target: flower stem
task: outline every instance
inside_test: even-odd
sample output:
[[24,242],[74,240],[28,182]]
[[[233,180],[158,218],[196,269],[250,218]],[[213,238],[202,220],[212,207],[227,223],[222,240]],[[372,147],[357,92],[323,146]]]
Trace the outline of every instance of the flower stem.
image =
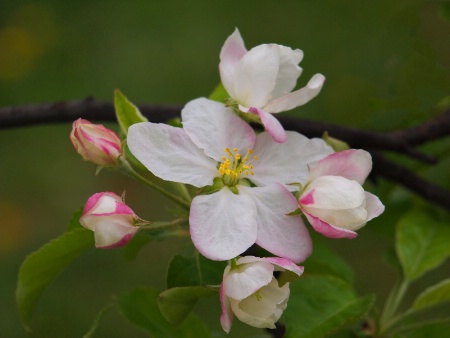
[[182,196],[184,196],[184,199],[189,202],[193,201],[192,200],[192,198],[185,184],[181,183],[174,183],[175,188],[177,189]]
[[179,218],[172,221],[164,222],[155,222],[148,225],[140,225],[139,227],[140,229],[151,230],[162,230],[174,227],[186,223],[187,225],[187,220],[183,218]]
[[382,313],[379,332],[380,334],[384,333],[401,319],[404,317],[400,314],[400,315],[396,314],[397,311],[407,291],[409,286],[409,282],[407,280],[403,280],[398,287],[393,290],[390,294]]
[[177,195],[170,192],[158,185],[152,182],[144,177],[134,170],[130,164],[126,160],[122,160],[123,168],[125,168],[126,173],[137,180],[156,190],[180,206],[188,210],[190,209],[190,203],[186,201]]

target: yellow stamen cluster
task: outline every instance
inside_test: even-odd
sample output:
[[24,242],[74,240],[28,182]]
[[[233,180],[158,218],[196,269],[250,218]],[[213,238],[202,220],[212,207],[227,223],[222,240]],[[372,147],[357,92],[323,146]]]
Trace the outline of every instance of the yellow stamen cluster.
[[237,183],[241,174],[249,175],[253,176],[254,175],[252,162],[258,160],[258,158],[255,154],[251,160],[250,157],[253,153],[253,149],[248,149],[246,155],[242,158],[237,148],[234,148],[232,152],[229,148],[225,149],[226,156],[222,157],[223,162],[219,165],[219,172],[223,177],[224,182],[226,185],[233,186]]

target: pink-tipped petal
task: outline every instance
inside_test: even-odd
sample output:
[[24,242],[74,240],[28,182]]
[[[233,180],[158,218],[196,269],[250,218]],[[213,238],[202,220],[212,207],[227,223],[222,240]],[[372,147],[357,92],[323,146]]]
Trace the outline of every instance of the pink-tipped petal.
[[116,194],[112,192],[99,192],[101,193],[96,193],[89,198],[84,207],[83,214],[84,215],[92,210],[93,208],[97,203],[100,198],[104,196],[109,196],[117,201],[121,201],[121,197]]
[[223,283],[220,288],[220,292],[221,312],[220,321],[222,328],[226,333],[230,332],[234,315],[231,309],[231,306],[229,298],[225,295],[224,290]]
[[361,150],[351,149],[331,154],[318,162],[315,166],[311,168],[310,175],[310,181],[321,176],[329,175],[340,176],[356,181],[362,185],[372,169],[372,160],[371,156],[367,151]]
[[206,155],[214,159],[218,162],[222,161],[221,158],[225,155],[224,151],[227,147],[231,149],[237,148],[244,153],[240,154],[244,156],[248,149],[253,148],[255,142],[256,136],[252,128],[243,120],[234,113],[231,108],[227,108],[224,104],[203,98],[199,98],[191,101],[183,108],[182,113],[183,127],[186,132],[194,144],[201,149],[203,149]]
[[135,214],[132,209],[122,202],[117,201],[116,204],[116,208],[114,212],[115,214],[132,215],[134,216]]
[[194,244],[201,254],[210,259],[215,260],[226,260],[231,259],[241,254],[253,244],[254,244],[257,236],[256,209],[254,202],[249,196],[243,195],[235,195],[226,187],[217,192],[209,195],[201,195],[194,198],[192,202],[189,216],[191,238]]
[[236,75],[234,84],[236,93],[234,99],[244,106],[249,107],[263,107],[268,103],[271,94],[276,84],[276,78],[278,73],[279,59],[279,51],[276,45],[260,45],[253,48],[241,58],[236,69]]
[[294,88],[296,84],[298,77],[302,74],[302,69],[298,65],[304,57],[303,52],[299,49],[294,50],[289,47],[278,45],[280,58],[279,59],[279,68],[276,81],[276,85],[274,89],[271,94],[272,100],[278,98],[291,92]]
[[234,32],[228,37],[223,46],[221,50],[220,57],[219,69],[222,83],[229,94],[234,98],[235,92],[234,87],[234,83],[236,68],[239,61],[247,52],[245,47],[244,42],[240,34],[238,29],[236,28]]
[[288,138],[287,142],[281,144],[274,141],[268,133],[264,132],[257,135],[254,151],[254,153],[259,159],[253,163],[254,167],[254,176],[250,179],[258,186],[264,186],[275,183],[289,184],[292,183],[304,183],[308,180],[309,171],[308,166],[323,158],[334,151],[321,139],[309,139],[299,133],[286,131]]
[[332,238],[346,238],[351,239],[356,237],[357,233],[353,231],[341,228],[336,227],[332,225],[322,221],[318,218],[310,214],[305,211],[302,211],[314,229],[318,232],[327,237]]
[[259,116],[263,125],[264,125],[265,129],[272,137],[276,142],[281,143],[285,143],[288,139],[286,132],[280,122],[273,115],[263,111],[262,109],[255,107],[249,107],[249,111]]
[[257,211],[258,233],[256,243],[260,246],[272,253],[278,256],[289,259],[296,263],[304,261],[312,252],[312,244],[311,239],[300,215],[292,216],[286,216],[298,207],[297,201],[289,191],[280,184],[273,184],[269,186],[258,188],[239,187],[239,191],[252,197],[257,207]]
[[104,125],[95,124],[83,119],[79,119],[73,122],[70,138],[75,150],[86,160],[102,166],[116,166],[119,164],[118,159],[121,154],[121,141],[115,132],[103,126]]
[[164,180],[190,184],[196,187],[203,187],[212,184],[214,178],[217,174],[217,162],[205,155],[203,151],[196,146],[191,140],[186,132],[181,128],[177,128],[162,124],[158,124],[147,122],[131,125],[128,131],[127,143],[134,156],[156,176]]
[[293,109],[297,107],[305,104],[311,100],[319,94],[325,81],[325,77],[321,74],[315,74],[311,79],[306,86],[298,90],[278,98],[270,102],[262,108],[266,111],[270,113],[277,113],[287,111]]

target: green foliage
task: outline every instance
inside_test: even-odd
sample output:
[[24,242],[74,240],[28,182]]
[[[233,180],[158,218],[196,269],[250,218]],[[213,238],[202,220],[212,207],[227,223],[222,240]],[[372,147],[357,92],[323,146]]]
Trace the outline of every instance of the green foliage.
[[342,280],[332,276],[320,275],[304,275],[298,282],[290,284],[291,292],[288,308],[285,311],[283,317],[287,327],[286,338],[302,337],[303,338],[321,338],[331,334],[339,329],[356,321],[364,317],[371,307],[374,301],[374,296],[369,296],[362,298],[358,297],[353,289],[349,284]]
[[209,95],[209,99],[223,103],[226,103],[230,96],[227,92],[222,83],[219,83],[212,93]]
[[90,338],[94,337],[94,335],[103,316],[110,310],[111,310],[114,305],[115,304],[110,304],[101,309],[100,311],[95,318],[94,321],[89,330],[83,337],[84,338]]
[[446,2],[442,2],[441,4],[440,13],[443,18],[450,22],[450,3]]
[[411,327],[407,334],[399,334],[394,337],[396,338],[422,338],[426,337],[435,338],[443,338],[447,337],[450,330],[450,325],[443,323],[433,323],[422,326],[418,327]]
[[350,149],[350,147],[347,142],[341,140],[333,137],[329,135],[327,131],[325,131],[322,137],[322,138],[328,145],[332,147],[334,151],[338,152]]
[[204,286],[209,285],[219,285],[222,280],[222,276],[227,262],[210,261],[197,253],[190,257],[186,257],[178,255],[174,256],[169,265],[167,277],[167,285],[168,289],[161,294],[158,302],[160,309],[167,321],[178,324],[183,321],[192,310],[199,298],[214,295],[218,291]]
[[74,229],[82,228],[82,226],[79,221],[82,215],[84,207],[80,207],[78,210],[73,213],[72,217],[69,222],[67,229],[67,231],[70,231]]
[[166,320],[172,324],[179,324],[187,317],[194,307],[199,298],[208,297],[217,294],[217,290],[201,286],[194,286],[190,287],[177,287],[169,289],[161,293],[158,302],[160,310]]
[[414,303],[412,307],[413,310],[416,311],[427,309],[440,304],[450,301],[450,279],[446,279],[435,285],[428,288],[418,296]]
[[49,242],[39,249],[27,256],[20,268],[16,293],[16,298],[23,323],[26,329],[30,330],[29,326],[31,317],[38,300],[44,291],[48,286],[58,275],[62,270],[88,248],[93,246],[94,242],[94,237],[92,232],[84,228],[76,228]]
[[350,266],[328,247],[323,237],[312,234],[314,246],[312,255],[302,264],[305,268],[305,273],[322,274],[326,274],[338,277],[350,283],[353,281],[354,274]]
[[219,285],[222,280],[223,272],[227,263],[208,260],[201,255],[197,253],[190,257],[186,257],[178,255],[174,256],[169,265],[167,277],[167,288],[187,286]]
[[145,234],[138,232],[133,237],[123,249],[123,254],[125,259],[129,261],[131,261],[135,259],[140,251],[143,247],[154,239],[153,236],[150,235],[146,233]]
[[405,215],[399,222],[397,226],[396,244],[396,248],[399,259],[403,269],[404,276],[408,281],[412,281],[420,277],[426,272],[439,266],[450,256],[450,227],[445,223],[435,219],[423,211],[419,210],[413,210]]
[[123,133],[127,135],[128,128],[132,125],[136,123],[149,121],[140,113],[138,108],[133,104],[117,89],[116,89],[114,93],[114,103],[116,114],[117,119]]
[[202,321],[191,313],[180,326],[176,327],[165,320],[160,311],[157,304],[157,300],[159,296],[159,291],[152,288],[137,288],[119,297],[118,302],[120,308],[125,317],[131,322],[149,333],[152,337],[179,338],[207,338],[211,337],[210,333]]

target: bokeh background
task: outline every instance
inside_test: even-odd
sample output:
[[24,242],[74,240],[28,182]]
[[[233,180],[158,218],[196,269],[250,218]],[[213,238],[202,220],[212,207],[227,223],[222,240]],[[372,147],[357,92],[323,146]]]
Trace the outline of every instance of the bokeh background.
[[[313,74],[320,72],[328,78],[321,94],[312,102],[289,113],[294,115],[372,130],[393,130],[417,124],[441,112],[449,104],[450,84],[450,5],[448,1],[391,0],[309,1],[304,0],[200,1],[87,0],[69,1],[52,0],[30,1],[0,0],[0,106],[7,106],[93,97],[112,101],[113,89],[119,88],[135,103],[183,103],[200,96],[207,96],[219,82],[218,59],[221,46],[235,28],[239,28],[248,48],[259,44],[272,42],[302,49],[305,54],[299,86],[303,86]],[[95,166],[82,160],[73,150],[68,137],[72,126],[68,123],[0,130],[0,337],[28,337],[21,325],[14,298],[18,268],[26,255],[63,232],[74,210],[78,209],[91,194],[101,191],[127,192],[127,202],[143,219],[168,220],[170,203],[118,173],[105,170],[95,177]],[[34,316],[32,337],[79,337],[88,330],[97,312],[116,295],[137,286],[154,285],[163,289],[166,267],[172,253],[188,253],[193,249],[188,240],[176,239],[149,244],[132,263],[125,262],[121,250],[109,251],[90,250],[64,271],[45,293]],[[327,241],[337,252],[348,260],[356,272],[355,283],[360,294],[375,292],[382,301],[396,277],[383,258],[384,252],[393,246],[394,223],[403,211],[418,200],[408,192],[385,181],[369,185],[389,207],[384,215],[361,230],[357,240]],[[437,184],[450,187],[448,151],[450,147],[448,139],[426,147],[430,152],[442,155],[440,165],[430,168],[398,158]],[[122,319],[115,309],[102,320],[96,337],[145,337],[144,333]],[[208,313],[207,324],[219,333],[219,301],[215,300],[199,305],[203,317]],[[264,337],[263,333],[238,324],[228,337]],[[426,278],[437,280],[445,275],[445,267]]]

